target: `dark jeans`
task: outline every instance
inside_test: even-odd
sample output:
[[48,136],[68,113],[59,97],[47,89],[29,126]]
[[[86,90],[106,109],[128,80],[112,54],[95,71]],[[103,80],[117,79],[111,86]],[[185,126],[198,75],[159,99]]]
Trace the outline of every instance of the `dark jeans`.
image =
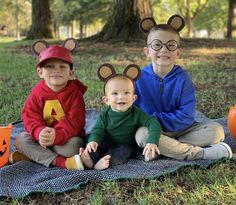
[[91,158],[95,164],[104,156],[107,155],[111,155],[110,164],[111,167],[117,165],[123,164],[128,161],[129,158],[135,153],[136,149],[135,145],[128,145],[120,144],[112,146],[107,147],[109,146],[103,144],[103,147],[99,147],[97,151],[95,152],[91,152],[90,155]]

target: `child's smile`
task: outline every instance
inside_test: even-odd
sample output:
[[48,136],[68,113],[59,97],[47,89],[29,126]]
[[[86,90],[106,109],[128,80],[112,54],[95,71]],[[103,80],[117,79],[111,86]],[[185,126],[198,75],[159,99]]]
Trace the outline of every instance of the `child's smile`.
[[69,64],[64,61],[57,59],[48,59],[45,63],[41,68],[38,68],[38,72],[40,76],[44,78],[45,81],[49,88],[56,92],[63,88],[66,85],[72,74]]
[[119,78],[114,78],[107,82],[105,89],[105,91],[106,95],[103,98],[104,102],[108,105],[110,105],[113,111],[121,112],[125,112],[126,111],[131,107],[133,103],[136,98],[136,95],[134,95],[134,89],[132,81],[127,78],[123,79]]
[[[175,61],[179,56],[179,50],[177,46],[176,48],[177,43],[179,40],[177,35],[173,33],[159,30],[160,31],[154,31],[154,32],[150,34],[149,41],[151,42],[161,42],[162,47],[160,44],[154,44],[149,43],[148,45],[149,46],[144,48],[144,51],[147,57],[151,58],[153,66],[154,72],[161,77],[165,76],[173,67],[175,63]],[[175,46],[175,50],[168,50],[173,48],[173,46]],[[172,42],[176,42],[173,45]],[[158,45],[158,49],[154,49],[157,47]]]

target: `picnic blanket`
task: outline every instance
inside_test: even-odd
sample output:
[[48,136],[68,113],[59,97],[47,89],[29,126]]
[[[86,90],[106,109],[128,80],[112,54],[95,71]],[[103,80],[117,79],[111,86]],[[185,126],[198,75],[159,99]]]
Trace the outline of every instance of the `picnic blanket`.
[[[73,170],[68,170],[55,167],[51,168],[48,168],[33,162],[27,161],[23,161],[0,168],[0,197],[24,197],[30,194],[39,192],[44,193],[60,193],[71,190],[76,189],[89,182],[122,179],[129,179],[152,178],[162,176],[169,173],[175,172],[182,167],[191,166],[197,166],[205,169],[218,160],[207,160],[185,161],[179,161],[165,157],[161,157],[156,160],[149,162],[143,161],[143,157],[140,152],[135,158],[131,159],[126,163],[115,167],[100,171],[94,170],[85,170],[81,171]],[[99,111],[92,109],[88,109],[86,115],[86,133],[90,132],[99,114]],[[226,118],[214,119],[224,126],[226,137],[225,141],[230,145],[234,152],[236,152],[236,140],[232,139],[227,128],[227,122]],[[16,122],[12,131],[12,142],[15,138],[16,134],[24,130],[22,122]],[[201,113],[197,111],[196,120],[200,122],[210,120]],[[15,149],[12,143],[11,147],[11,152]]]

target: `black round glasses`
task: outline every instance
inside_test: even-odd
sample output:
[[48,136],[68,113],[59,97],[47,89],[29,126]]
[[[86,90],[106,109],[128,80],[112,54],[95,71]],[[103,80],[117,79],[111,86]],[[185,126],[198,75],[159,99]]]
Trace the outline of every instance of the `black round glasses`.
[[153,50],[158,51],[165,45],[168,50],[170,51],[174,51],[179,47],[178,43],[174,40],[170,40],[166,43],[165,44],[161,41],[157,39],[153,39],[155,40],[152,40],[150,44],[147,45],[150,46]]

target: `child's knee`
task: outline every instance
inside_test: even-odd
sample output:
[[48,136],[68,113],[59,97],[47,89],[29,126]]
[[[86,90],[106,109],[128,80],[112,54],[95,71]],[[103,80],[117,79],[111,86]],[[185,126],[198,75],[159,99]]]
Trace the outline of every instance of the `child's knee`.
[[215,133],[215,142],[213,143],[218,143],[223,141],[225,139],[225,135],[224,130],[222,125],[216,122],[212,122],[211,127],[212,125],[212,129]]
[[205,134],[208,140],[207,145],[212,144],[217,144],[221,142],[225,139],[225,135],[224,130],[222,125],[217,122],[213,121],[211,121],[207,123],[203,126],[203,130],[202,131],[207,134]]
[[137,143],[139,147],[145,147],[147,138],[148,138],[148,131],[147,127],[140,127],[136,132],[135,137],[136,143]]
[[27,132],[21,132],[23,133],[19,133],[16,137],[14,141],[14,144],[16,148],[21,147],[22,144],[26,144],[27,141],[30,136],[29,135]]
[[69,138],[68,142],[63,145],[56,145],[52,147],[53,151],[62,156],[66,157],[70,157],[74,155],[79,153],[80,148],[84,146],[84,143],[82,138],[78,137],[74,137],[70,139]]

